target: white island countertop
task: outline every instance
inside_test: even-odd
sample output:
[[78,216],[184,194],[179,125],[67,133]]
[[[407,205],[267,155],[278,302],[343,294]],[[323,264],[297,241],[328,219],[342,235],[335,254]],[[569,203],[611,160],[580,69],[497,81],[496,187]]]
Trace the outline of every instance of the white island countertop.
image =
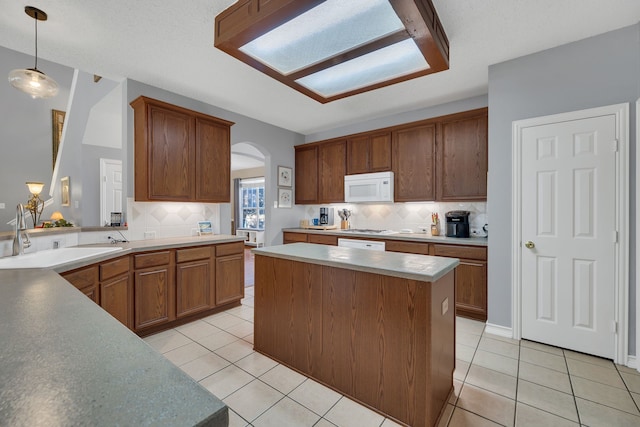
[[456,267],[459,263],[458,258],[451,258],[392,252],[373,251],[364,249],[351,248],[305,243],[294,243],[285,245],[274,246],[252,249],[255,254],[334,267],[409,279],[432,282],[437,280]]

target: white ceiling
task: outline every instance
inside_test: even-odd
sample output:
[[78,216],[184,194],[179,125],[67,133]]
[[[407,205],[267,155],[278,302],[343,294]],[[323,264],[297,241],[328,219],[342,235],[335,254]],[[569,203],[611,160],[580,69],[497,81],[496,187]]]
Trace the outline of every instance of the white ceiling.
[[433,0],[451,45],[450,70],[325,104],[321,104],[264,75],[213,47],[213,26],[215,15],[237,0],[115,0],[111,1],[83,0],[0,0],[0,45],[33,55],[33,20],[24,13],[24,5],[36,6],[49,14],[49,20],[39,24],[39,57],[116,80],[126,77],[190,97],[303,134],[309,134],[360,121],[430,106],[487,93],[488,69],[489,65],[637,23],[640,19],[640,0]]

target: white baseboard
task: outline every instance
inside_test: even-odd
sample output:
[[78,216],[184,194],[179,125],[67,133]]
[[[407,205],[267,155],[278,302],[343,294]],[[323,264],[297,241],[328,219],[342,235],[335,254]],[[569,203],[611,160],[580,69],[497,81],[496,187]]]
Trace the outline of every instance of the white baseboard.
[[489,324],[491,323],[486,323],[485,330],[486,333],[508,338],[513,338],[513,332],[512,328],[499,325]]
[[626,366],[630,368],[637,369],[638,369],[638,366],[636,356],[632,355],[628,355],[627,357],[627,361]]

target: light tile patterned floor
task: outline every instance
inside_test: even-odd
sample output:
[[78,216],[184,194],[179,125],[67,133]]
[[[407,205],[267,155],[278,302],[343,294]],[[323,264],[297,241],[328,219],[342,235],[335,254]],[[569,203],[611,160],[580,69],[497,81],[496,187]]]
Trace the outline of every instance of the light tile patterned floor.
[[[462,318],[457,318],[455,388],[439,427],[526,426],[640,426],[640,372],[614,364],[610,361],[528,341],[517,341],[484,333],[484,324]],[[345,427],[398,426],[394,422],[356,403],[336,392],[260,354],[253,351],[253,287],[248,287],[242,306],[145,338],[147,342],[230,407],[230,426],[325,427]]]

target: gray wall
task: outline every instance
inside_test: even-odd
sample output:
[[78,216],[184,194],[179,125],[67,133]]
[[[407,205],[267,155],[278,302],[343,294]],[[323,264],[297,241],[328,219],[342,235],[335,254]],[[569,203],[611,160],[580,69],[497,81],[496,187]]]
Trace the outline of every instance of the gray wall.
[[[3,154],[0,160],[0,202],[5,204],[5,209],[0,209],[0,232],[13,229],[6,223],[15,217],[15,208],[18,203],[26,204],[30,195],[25,184],[26,180],[45,182],[42,196],[45,200],[49,198],[50,184],[52,173],[52,109],[66,111],[74,69],[39,59],[39,69],[55,79],[59,85],[59,93],[56,97],[48,99],[34,99],[12,87],[5,78],[12,69],[33,67],[35,58],[0,46],[0,75],[3,79],[0,85],[0,145]],[[41,219],[48,219],[54,210],[48,207],[43,213]],[[31,226],[30,218],[27,223]]]
[[627,102],[631,103],[630,116],[630,265],[630,325],[629,342],[630,354],[635,354],[635,281],[636,273],[635,258],[636,226],[635,221],[636,175],[635,154],[635,101],[640,95],[640,24],[491,66],[489,70],[489,152],[488,208],[491,220],[491,238],[489,247],[488,276],[489,323],[510,327],[512,288],[510,263],[512,251],[511,238],[511,192],[512,122],[516,120]]
[[[305,138],[300,134],[293,132],[208,104],[132,80],[127,80],[127,104],[141,95],[160,100],[217,117],[236,123],[231,128],[231,144],[242,142],[250,143],[260,150],[265,156],[266,215],[268,223],[268,227],[265,232],[265,246],[282,244],[282,228],[296,226],[304,213],[304,206],[295,206],[290,209],[276,209],[273,205],[277,195],[277,165],[294,167],[294,151],[292,147],[303,142]],[[133,159],[133,146],[134,136],[133,110],[129,107],[127,111],[128,158]],[[229,204],[221,204],[221,233],[230,233],[231,210]],[[127,167],[128,182],[127,191],[128,197],[133,197],[134,193],[133,186],[133,161]]]
[[381,128],[422,120],[474,109],[487,107],[488,103],[487,96],[483,95],[475,97],[452,102],[384,117],[374,119],[337,128],[327,131],[306,135],[305,142],[313,142]]
[[[83,144],[82,141],[87,129],[89,115],[92,107],[96,104],[116,87],[118,83],[104,78],[95,84],[93,80],[93,74],[77,71],[75,79],[75,85],[73,89],[71,106],[65,118],[65,132],[64,139],[61,149],[61,157],[57,172],[53,196],[55,209],[60,211],[66,219],[72,220],[78,226],[97,226],[99,222],[100,191],[99,186],[99,157],[104,157],[118,159],[123,159],[123,150],[117,150]],[[71,205],[67,207],[60,206],[61,199],[60,192],[60,178],[70,176],[70,193]]]

